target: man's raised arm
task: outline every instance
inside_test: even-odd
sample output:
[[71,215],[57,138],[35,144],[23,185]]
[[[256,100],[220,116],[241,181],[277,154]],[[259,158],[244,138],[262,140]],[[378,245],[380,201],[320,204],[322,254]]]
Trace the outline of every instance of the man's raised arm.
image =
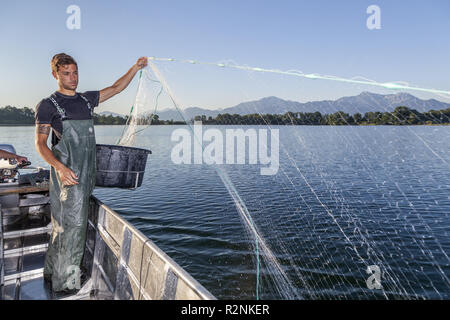
[[118,80],[111,86],[100,90],[99,103],[103,102],[110,98],[119,93],[126,88],[133,78],[138,71],[146,66],[147,66],[147,57],[140,57],[137,61],[129,70],[127,73]]

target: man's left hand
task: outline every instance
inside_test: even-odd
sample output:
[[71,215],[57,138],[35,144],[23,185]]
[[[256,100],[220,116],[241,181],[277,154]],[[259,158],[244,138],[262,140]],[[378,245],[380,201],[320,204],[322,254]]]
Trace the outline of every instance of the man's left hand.
[[140,57],[137,61],[135,65],[137,66],[138,70],[139,70],[147,66],[148,62],[148,61],[147,57]]

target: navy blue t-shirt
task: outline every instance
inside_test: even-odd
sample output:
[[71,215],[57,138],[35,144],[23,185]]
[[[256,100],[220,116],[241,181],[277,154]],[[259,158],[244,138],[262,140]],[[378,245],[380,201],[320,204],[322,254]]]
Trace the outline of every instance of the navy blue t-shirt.
[[[61,117],[56,107],[50,99],[51,96],[65,112],[67,120],[87,120],[92,118],[91,113],[85,100],[77,93],[73,96],[68,96],[56,91],[49,97],[44,99],[36,106],[35,115],[35,124],[51,124],[52,129],[62,135],[62,129],[63,127]],[[81,93],[89,102],[92,108],[96,107],[99,103],[99,91],[86,91],[88,92]],[[56,145],[59,140],[55,134],[52,134],[52,145]]]

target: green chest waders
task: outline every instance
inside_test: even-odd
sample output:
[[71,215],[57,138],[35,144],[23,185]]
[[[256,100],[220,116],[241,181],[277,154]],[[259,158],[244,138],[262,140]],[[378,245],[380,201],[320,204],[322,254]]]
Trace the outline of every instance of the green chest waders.
[[[55,168],[51,167],[49,192],[50,196],[51,219],[52,223],[52,233],[45,261],[44,276],[51,277],[53,291],[61,291],[67,289],[75,289],[80,282],[80,271],[85,245],[90,197],[95,186],[96,172],[96,144],[93,119],[85,120],[66,120],[65,111],[59,107],[55,100],[51,99],[61,116],[63,127],[62,138],[52,149],[53,154],[60,162],[73,171],[78,178],[78,185],[64,186]],[[87,99],[80,95],[87,103],[92,115],[92,109]]]

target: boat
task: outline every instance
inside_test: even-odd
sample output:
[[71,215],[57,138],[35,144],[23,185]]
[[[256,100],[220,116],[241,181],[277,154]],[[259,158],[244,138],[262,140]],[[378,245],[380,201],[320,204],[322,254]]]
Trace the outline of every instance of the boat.
[[[0,159],[0,300],[216,300],[213,295],[140,231],[95,196],[91,196],[84,256],[81,267],[87,275],[75,294],[64,294],[53,293],[43,276],[44,263],[52,228],[49,198],[49,169],[28,167],[31,172],[23,174],[19,164],[15,164],[6,159]],[[8,145],[0,145],[2,149],[15,153],[14,147]]]

